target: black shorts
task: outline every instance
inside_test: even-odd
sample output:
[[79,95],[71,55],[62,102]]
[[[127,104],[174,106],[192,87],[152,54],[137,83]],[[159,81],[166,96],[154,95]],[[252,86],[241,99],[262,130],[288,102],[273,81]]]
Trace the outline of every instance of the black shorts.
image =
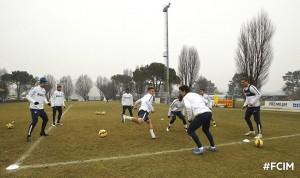
[[138,113],[138,117],[143,119],[145,122],[149,120],[149,112],[142,110],[141,109]]

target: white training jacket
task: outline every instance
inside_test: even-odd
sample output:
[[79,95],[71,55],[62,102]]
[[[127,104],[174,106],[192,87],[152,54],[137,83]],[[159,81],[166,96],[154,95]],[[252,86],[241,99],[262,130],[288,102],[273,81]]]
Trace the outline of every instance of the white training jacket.
[[148,94],[145,95],[140,99],[135,102],[135,106],[136,105],[139,103],[141,103],[141,105],[139,109],[139,111],[142,110],[147,111],[149,113],[152,111],[154,111],[154,109],[152,105],[153,101],[153,97],[152,95],[148,93]]
[[260,99],[262,95],[261,94],[256,87],[252,85],[249,85],[243,89],[243,92],[246,97],[246,99],[244,103],[244,106],[252,107],[256,107],[260,106]]
[[190,92],[184,96],[183,100],[186,110],[188,118],[189,121],[193,120],[195,116],[199,115],[200,114],[207,112],[211,112],[211,110],[206,105],[204,97],[196,93]]
[[[44,109],[44,104],[48,104],[49,103],[46,98],[46,90],[39,85],[34,87],[33,87],[26,96],[27,99],[30,103],[30,109],[37,109],[39,110]],[[38,105],[34,105],[35,101],[36,102],[40,103]]]
[[122,96],[122,106],[133,106],[133,98],[132,94],[128,93],[124,93]]
[[180,111],[184,114],[184,106],[185,108],[183,101],[179,101],[179,99],[175,99],[171,104],[169,108],[168,115],[168,116],[172,116],[171,115],[172,110],[173,112]]
[[65,106],[65,96],[63,92],[61,91],[56,90],[52,95],[50,100],[51,102],[51,107],[60,106]]

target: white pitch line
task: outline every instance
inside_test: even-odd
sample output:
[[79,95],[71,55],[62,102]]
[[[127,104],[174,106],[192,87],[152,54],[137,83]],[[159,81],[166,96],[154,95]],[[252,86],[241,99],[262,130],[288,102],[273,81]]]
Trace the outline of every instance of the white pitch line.
[[[32,152],[39,144],[43,139],[45,137],[39,137],[31,146],[16,162],[16,163],[13,164],[16,165],[20,166],[26,158],[30,156]],[[63,117],[69,110],[73,105],[71,105],[67,108],[68,109],[64,111],[62,117],[60,118],[64,118]],[[51,126],[47,128],[46,132],[49,133],[52,129],[53,127]]]
[[[160,151],[158,152],[146,153],[134,154],[130,155],[118,156],[107,157],[97,158],[84,160],[80,160],[61,162],[52,163],[38,164],[28,165],[20,166],[18,169],[18,170],[23,169],[40,168],[53,167],[63,165],[68,165],[81,164],[94,162],[105,161],[113,160],[126,159],[134,158],[151,156],[158,155],[173,153],[181,152],[185,151],[189,151],[193,148],[181,148],[183,149],[171,150]],[[273,140],[285,138],[295,137],[300,136],[300,133],[297,134],[281,136],[266,138],[263,140]],[[233,145],[242,144],[245,142],[239,141],[235,142],[224,143],[216,146],[220,147]]]

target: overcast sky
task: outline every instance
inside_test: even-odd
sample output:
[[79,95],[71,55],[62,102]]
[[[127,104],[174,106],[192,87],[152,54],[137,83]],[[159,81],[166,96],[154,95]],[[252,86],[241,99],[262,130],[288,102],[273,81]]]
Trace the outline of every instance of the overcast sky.
[[[133,69],[138,65],[144,65],[154,62],[165,62],[162,56],[164,49],[164,15],[161,8],[170,1],[156,0],[66,0],[0,0],[0,68],[6,68],[9,72],[15,70],[25,70],[37,76],[41,76],[48,73],[52,74],[58,79],[64,75],[70,75],[75,79],[81,74],[88,74],[94,81],[98,75],[109,77],[115,74],[120,73],[126,68]],[[193,46],[198,49],[201,62],[200,74],[213,81],[221,91],[227,90],[227,85],[236,70],[234,59],[241,25],[255,16],[263,9],[268,13],[276,29],[272,43],[274,51],[274,59],[270,69],[270,74],[268,82],[262,89],[266,92],[279,92],[283,86],[282,75],[288,71],[300,70],[300,0],[211,0],[207,1],[191,0],[173,0],[169,12],[170,67],[177,69],[178,61],[178,56],[183,45]]]

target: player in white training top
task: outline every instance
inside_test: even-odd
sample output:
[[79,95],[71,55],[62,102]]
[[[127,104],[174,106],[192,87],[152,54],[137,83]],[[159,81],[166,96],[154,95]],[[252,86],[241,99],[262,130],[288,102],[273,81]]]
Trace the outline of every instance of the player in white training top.
[[139,109],[138,116],[137,118],[129,116],[123,115],[122,113],[121,118],[121,122],[125,124],[125,120],[129,120],[137,124],[147,123],[149,127],[149,131],[151,136],[153,139],[157,137],[156,136],[154,133],[153,129],[153,125],[150,118],[149,117],[150,112],[154,112],[154,109],[152,105],[154,96],[155,95],[155,91],[154,87],[148,87],[147,92],[147,94],[145,95],[140,99],[135,102],[135,106],[133,107],[137,108],[135,107],[140,103],[141,105]]
[[[62,87],[59,83],[57,86],[57,90],[52,94],[51,99],[51,105],[53,112],[53,121],[52,126],[60,125],[64,125],[60,122],[61,118],[63,112],[62,109],[65,108],[65,96],[62,90]],[[58,117],[56,121],[56,113],[58,110]]]

